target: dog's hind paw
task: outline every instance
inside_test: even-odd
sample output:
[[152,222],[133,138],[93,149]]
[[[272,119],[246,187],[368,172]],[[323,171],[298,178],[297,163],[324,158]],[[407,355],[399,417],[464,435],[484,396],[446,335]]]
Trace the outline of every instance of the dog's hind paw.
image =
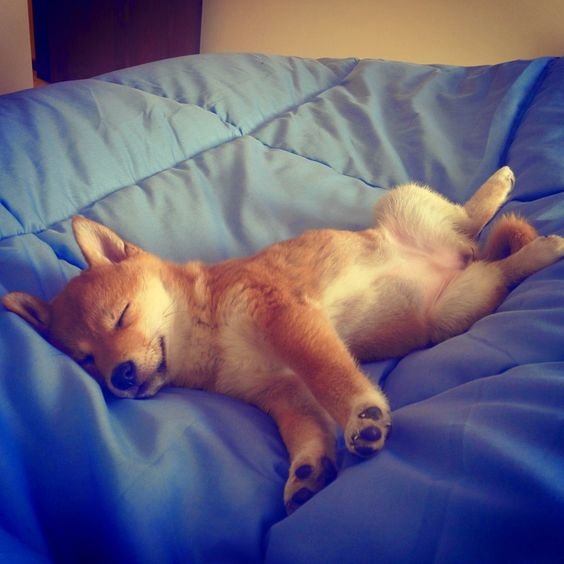
[[337,476],[337,472],[335,464],[333,460],[325,455],[316,460],[298,459],[293,462],[290,469],[290,475],[286,484],[284,494],[285,505],[289,515],[309,500],[318,492],[334,480]]
[[515,182],[515,176],[512,170],[509,166],[503,166],[494,173],[491,177],[501,181],[505,183],[510,190],[514,186]]

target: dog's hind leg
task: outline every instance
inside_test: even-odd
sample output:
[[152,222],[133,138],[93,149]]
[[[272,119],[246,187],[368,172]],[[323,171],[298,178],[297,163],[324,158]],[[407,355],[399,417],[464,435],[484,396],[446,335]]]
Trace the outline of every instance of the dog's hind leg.
[[462,271],[447,285],[431,308],[429,315],[431,330],[430,338],[431,344],[436,344],[447,339],[464,332],[480,319],[496,310],[507,295],[507,286],[505,282],[503,273],[496,264],[483,261],[477,261],[469,265],[466,269]]
[[538,237],[507,257],[493,262],[477,261],[471,264],[453,279],[437,299],[430,312],[431,328],[431,342],[434,344],[466,331],[479,319],[495,311],[507,294],[510,289],[532,274],[556,262],[564,256],[564,237],[553,235],[548,237]]
[[515,179],[513,172],[507,165],[494,173],[474,194],[464,205],[463,207],[466,212],[467,218],[462,226],[465,233],[472,238],[476,237],[505,202],[514,185]]
[[564,257],[564,237],[556,235],[540,236],[525,245],[520,249],[506,258],[495,262],[489,263],[498,267],[503,274],[506,285],[510,288],[515,286],[532,274],[556,262]]
[[287,510],[290,514],[336,478],[336,424],[317,402],[300,378],[292,374],[282,374],[264,390],[258,393],[253,400],[256,405],[273,417],[288,451],[290,459],[289,475],[284,490],[284,501]]

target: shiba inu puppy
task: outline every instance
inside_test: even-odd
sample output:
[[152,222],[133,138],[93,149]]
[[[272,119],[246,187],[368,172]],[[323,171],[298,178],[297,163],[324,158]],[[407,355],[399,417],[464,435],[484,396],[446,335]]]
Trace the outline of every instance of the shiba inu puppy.
[[364,376],[356,361],[396,357],[437,343],[467,330],[474,322],[494,311],[512,288],[524,278],[564,256],[564,237],[540,237],[524,219],[505,214],[492,228],[483,249],[478,249],[475,238],[505,201],[515,180],[508,166],[493,174],[465,205],[453,204],[427,187],[410,184],[393,189],[379,200],[375,208],[376,226],[359,232],[317,230],[271,246],[254,256],[211,265],[200,262],[181,264],[168,263],[124,240],[108,228],[80,216],[73,219],[74,235],[90,267],[71,281],[49,304],[22,292],[9,293],[2,299],[6,308],[18,314],[60,350],[72,357],[113,394],[126,398],[150,398],[166,385],[193,387],[235,396],[258,406],[275,419],[292,461],[283,499],[290,513],[335,478],[335,421],[343,430],[347,449],[362,457],[370,456],[383,447],[391,425],[390,406],[381,389]]

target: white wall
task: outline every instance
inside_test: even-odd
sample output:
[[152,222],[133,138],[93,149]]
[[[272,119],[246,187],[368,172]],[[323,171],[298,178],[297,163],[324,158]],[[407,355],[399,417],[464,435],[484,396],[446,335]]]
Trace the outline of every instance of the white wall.
[[415,62],[469,65],[494,63],[519,58],[530,58],[543,55],[564,55],[564,0],[302,0],[204,0],[201,52],[261,52],[318,57],[356,57],[383,58]]
[[0,0],[0,94],[33,87],[32,65],[27,0]]

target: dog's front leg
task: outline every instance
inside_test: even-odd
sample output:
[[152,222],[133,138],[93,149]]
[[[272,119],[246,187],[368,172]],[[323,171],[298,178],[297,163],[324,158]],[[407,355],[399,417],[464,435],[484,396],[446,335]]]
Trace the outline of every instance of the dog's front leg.
[[301,379],[297,376],[286,372],[274,378],[267,387],[257,393],[253,400],[256,405],[273,417],[288,451],[290,459],[289,475],[284,490],[284,502],[287,510],[290,514],[336,478],[336,431],[334,422],[316,400]]
[[266,308],[258,308],[255,312],[255,320],[277,356],[299,376],[322,406],[344,429],[346,445],[351,452],[360,456],[369,456],[383,447],[391,422],[389,405],[381,389],[372,383],[359,369],[355,361],[324,314],[316,308],[303,302],[286,301]]

